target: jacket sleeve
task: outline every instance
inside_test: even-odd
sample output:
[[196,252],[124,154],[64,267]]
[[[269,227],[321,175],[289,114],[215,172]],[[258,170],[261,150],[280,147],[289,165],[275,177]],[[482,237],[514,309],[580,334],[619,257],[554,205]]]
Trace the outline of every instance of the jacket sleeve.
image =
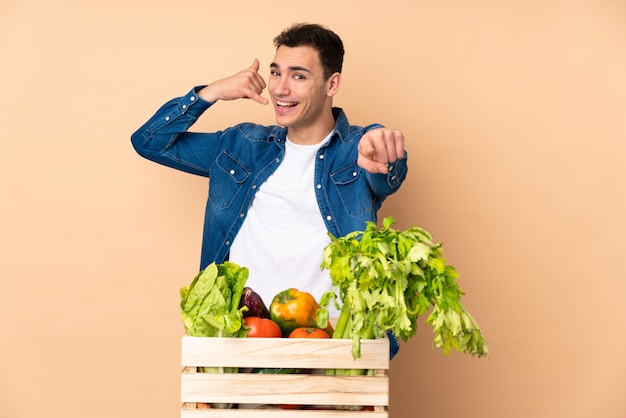
[[201,99],[197,93],[200,87],[193,89],[184,96],[173,99],[164,104],[154,115],[131,136],[131,142],[137,153],[147,159],[166,166],[190,173],[208,177],[210,165],[214,159],[216,143],[221,133],[196,133],[187,131],[196,121],[212,104]]
[[406,178],[408,170],[407,159],[408,161],[408,155],[406,151],[403,157],[388,165],[388,174],[375,174],[365,171],[369,183],[372,191],[378,198],[381,203],[384,199],[398,190]]
[[[371,173],[366,170],[363,170],[366,174],[368,182],[373,193],[381,204],[388,196],[389,196],[397,191],[404,181],[407,175],[408,169],[407,160],[408,162],[408,154],[406,150],[403,157],[388,165],[388,174]],[[383,127],[383,125],[375,123],[362,128],[364,133],[370,130]]]

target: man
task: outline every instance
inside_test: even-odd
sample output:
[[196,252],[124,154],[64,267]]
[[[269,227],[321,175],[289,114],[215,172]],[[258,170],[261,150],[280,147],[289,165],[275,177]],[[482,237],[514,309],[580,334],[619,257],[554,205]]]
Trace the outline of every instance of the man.
[[[311,293],[317,300],[331,287],[328,272],[320,269],[323,248],[330,242],[328,231],[337,237],[365,228],[367,221],[376,221],[376,214],[385,198],[398,190],[407,173],[407,157],[401,132],[374,125],[365,127],[351,126],[342,110],[331,105],[341,85],[344,49],[341,39],[333,32],[319,25],[297,24],[282,32],[274,41],[276,50],[267,84],[259,72],[259,63],[256,59],[249,68],[203,87],[194,88],[187,95],[169,101],[131,137],[138,154],[156,162],[211,179],[206,210],[200,268],[204,269],[209,263],[228,260],[249,268],[248,286],[257,291],[268,305],[276,293],[291,287]],[[277,126],[262,126],[246,122],[216,133],[193,133],[186,130],[215,102],[251,98],[262,105],[273,104]],[[267,86],[270,101],[260,95]]]

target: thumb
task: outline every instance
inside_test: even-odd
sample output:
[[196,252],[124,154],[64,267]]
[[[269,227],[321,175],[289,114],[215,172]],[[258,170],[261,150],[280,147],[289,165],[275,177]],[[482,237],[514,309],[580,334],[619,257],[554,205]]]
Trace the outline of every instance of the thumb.
[[360,154],[361,154],[365,157],[371,160],[375,160],[375,147],[368,141],[362,140],[358,147]]
[[249,67],[252,71],[257,72],[259,71],[260,66],[259,62],[257,58],[255,58],[252,63],[251,67]]

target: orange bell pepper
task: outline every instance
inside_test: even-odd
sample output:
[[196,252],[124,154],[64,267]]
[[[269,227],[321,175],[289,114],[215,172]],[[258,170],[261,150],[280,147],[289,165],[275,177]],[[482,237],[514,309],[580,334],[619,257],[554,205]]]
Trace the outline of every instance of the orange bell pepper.
[[[302,292],[295,288],[289,288],[279,293],[274,297],[270,306],[270,318],[280,326],[284,337],[288,337],[294,329],[302,327],[309,327],[318,328],[316,317],[317,312],[320,308],[319,304],[311,294],[306,292]],[[325,331],[332,335],[332,328],[329,324]]]

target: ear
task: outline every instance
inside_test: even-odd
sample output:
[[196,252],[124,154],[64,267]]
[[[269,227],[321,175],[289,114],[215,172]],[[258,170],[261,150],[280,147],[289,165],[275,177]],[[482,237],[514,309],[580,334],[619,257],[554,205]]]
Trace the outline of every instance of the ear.
[[332,74],[327,81],[327,96],[332,97],[339,91],[340,86],[342,78],[341,73],[337,72],[333,74]]

